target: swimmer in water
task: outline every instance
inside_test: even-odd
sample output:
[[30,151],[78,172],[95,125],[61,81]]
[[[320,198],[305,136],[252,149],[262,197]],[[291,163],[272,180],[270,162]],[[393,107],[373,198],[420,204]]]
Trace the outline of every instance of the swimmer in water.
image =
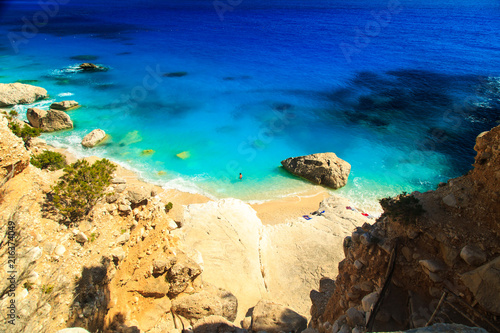
[[243,176],[242,177],[242,173],[239,173],[239,179],[242,180]]

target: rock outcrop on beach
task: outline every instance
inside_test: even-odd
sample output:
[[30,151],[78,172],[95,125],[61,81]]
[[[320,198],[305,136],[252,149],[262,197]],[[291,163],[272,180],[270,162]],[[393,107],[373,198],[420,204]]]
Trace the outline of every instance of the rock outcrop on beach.
[[316,184],[324,185],[336,189],[340,188],[346,185],[351,168],[349,163],[339,158],[333,153],[320,153],[310,155],[295,157],[281,161],[281,163],[285,169],[293,174],[306,179]]
[[47,91],[43,88],[31,85],[19,83],[4,84],[0,83],[0,107],[9,106],[19,104],[28,104],[32,103],[36,101],[47,97]]
[[8,121],[4,118],[0,118],[0,184],[7,175],[15,176],[24,170],[30,164],[30,156],[27,150],[25,149],[23,140],[12,133],[12,132],[8,127]]
[[70,118],[69,115],[62,111],[54,110],[50,109],[48,110],[44,110],[37,108],[31,108],[27,110],[27,118],[31,126],[42,129],[45,132],[50,132],[62,130],[69,129],[73,128],[73,123]]
[[106,132],[100,129],[95,129],[88,134],[82,139],[81,144],[85,147],[91,148],[94,147],[105,140],[106,138]]
[[[311,326],[321,333],[367,329],[375,331],[403,330],[440,322],[455,323],[469,325],[473,322],[490,332],[498,331],[500,310],[499,304],[500,286],[500,172],[500,126],[477,136],[475,148],[477,153],[473,170],[464,176],[450,180],[433,191],[422,193],[416,192],[409,196],[401,196],[386,202],[384,214],[372,225],[368,224],[356,229],[344,241],[345,258],[339,265],[339,275],[331,277],[336,280],[334,288],[322,288],[310,294],[313,304]],[[459,331],[474,332],[471,328],[464,327]],[[458,328],[448,327],[450,332]],[[428,332],[428,328],[419,331]]]
[[75,108],[79,106],[79,103],[73,100],[67,100],[65,101],[64,101],[53,103],[50,105],[50,109],[64,111],[68,111]]
[[182,228],[176,231],[185,246],[200,251],[204,261],[204,279],[217,286],[232,291],[239,301],[240,306],[239,319],[243,319],[247,310],[253,307],[262,299],[270,299],[293,309],[304,316],[309,316],[309,291],[317,285],[322,277],[335,275],[337,270],[336,265],[343,258],[342,241],[351,229],[369,220],[360,214],[346,209],[349,204],[348,200],[338,197],[330,197],[322,202],[319,210],[324,212],[320,215],[315,215],[309,220],[299,217],[292,223],[273,225],[262,225],[255,212],[249,205],[234,199],[225,199],[204,204],[189,205],[186,209],[182,223]]

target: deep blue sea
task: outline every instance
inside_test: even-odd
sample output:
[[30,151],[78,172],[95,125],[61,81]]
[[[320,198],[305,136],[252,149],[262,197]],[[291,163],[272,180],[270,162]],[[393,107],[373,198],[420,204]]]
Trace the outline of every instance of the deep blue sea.
[[[234,197],[246,200],[266,200],[309,190],[311,185],[284,172],[279,161],[289,157],[321,152],[334,152],[353,166],[348,185],[336,193],[354,199],[356,204],[374,210],[378,198],[399,193],[434,189],[438,183],[467,172],[473,162],[475,136],[497,125],[500,118],[500,2],[491,0],[474,1],[372,0],[191,0],[107,1],[85,0],[5,0],[0,5],[0,83],[21,81],[47,88],[51,99],[35,104],[47,108],[51,102],[69,99],[78,101],[83,107],[69,113],[75,124],[75,130],[42,135],[52,145],[67,148],[81,156],[96,155],[109,158],[138,171],[143,178],[167,187],[203,193],[217,198]],[[93,149],[84,149],[80,144],[82,137],[96,127],[104,130],[112,137],[106,144]],[[82,62],[92,62],[109,68],[106,72],[80,73],[73,69]],[[17,108],[25,118],[25,106]]]

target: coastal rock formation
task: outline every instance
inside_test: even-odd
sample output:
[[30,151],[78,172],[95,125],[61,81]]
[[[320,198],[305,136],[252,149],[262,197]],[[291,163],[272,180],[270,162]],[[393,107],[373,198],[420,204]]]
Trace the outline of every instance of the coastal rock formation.
[[239,301],[239,318],[243,318],[246,310],[255,305],[265,295],[266,290],[261,272],[259,257],[259,241],[262,224],[251,207],[239,200],[233,199],[225,199],[215,202],[186,206],[182,223],[182,228],[176,231],[186,247],[195,249],[201,253],[204,261],[204,280],[220,288],[231,291]]
[[27,118],[29,122],[33,127],[42,129],[45,132],[49,132],[73,128],[73,123],[70,118],[65,112],[56,110],[48,110],[48,111],[36,108],[31,108],[27,110]]
[[7,84],[0,83],[0,107],[2,107],[19,104],[29,104],[34,102],[40,99],[47,97],[47,91],[43,88],[31,85],[19,83],[15,83]]
[[58,110],[63,111],[67,111],[75,108],[79,106],[79,103],[73,100],[66,100],[68,101],[64,101],[53,103],[50,105],[50,109]]
[[[495,331],[499,327],[500,261],[500,212],[499,208],[500,184],[500,126],[477,136],[475,148],[477,153],[473,170],[464,176],[450,180],[433,191],[398,196],[383,203],[384,213],[373,225],[367,224],[355,229],[344,241],[345,258],[339,265],[339,275],[330,277],[336,280],[334,291],[313,291],[310,296],[313,303],[311,326],[320,332],[361,330],[378,331],[404,330],[414,327],[422,327],[428,323],[445,322],[468,324],[472,322],[488,331]],[[438,328],[442,330],[472,332],[470,328],[454,328],[450,326]],[[427,328],[414,331],[434,331]]]
[[262,331],[270,333],[289,332],[301,332],[307,328],[307,319],[291,309],[276,303],[264,300],[262,300],[253,308],[251,330],[254,332],[262,332]]
[[349,163],[339,158],[333,153],[319,153],[310,155],[289,158],[281,162],[284,168],[293,174],[306,179],[316,184],[324,185],[336,189],[345,186],[350,172],[351,167]]
[[106,132],[100,129],[95,129],[85,136],[82,140],[81,144],[86,147],[91,148],[101,143],[106,139]]
[[84,72],[90,72],[105,71],[108,69],[104,67],[96,65],[92,63],[83,63],[79,65],[79,69],[83,71]]
[[323,201],[320,206],[320,211],[326,211],[320,216],[315,216],[307,221],[301,217],[292,223],[263,226],[252,208],[239,200],[227,199],[196,205],[189,205],[185,210],[182,228],[176,231],[185,246],[198,250],[204,258],[204,280],[219,287],[230,291],[239,299],[239,309],[238,318],[243,319],[246,311],[262,299],[270,299],[292,308],[302,315],[308,316],[310,304],[308,297],[310,291],[326,275],[334,275],[337,271],[336,264],[343,258],[342,241],[352,228],[363,224],[368,218],[345,208],[349,204],[348,200],[333,196]]
[[9,173],[14,169],[12,176],[16,175],[23,171],[30,163],[30,154],[25,148],[23,140],[12,133],[12,132],[8,127],[8,121],[4,118],[0,118],[0,184]]

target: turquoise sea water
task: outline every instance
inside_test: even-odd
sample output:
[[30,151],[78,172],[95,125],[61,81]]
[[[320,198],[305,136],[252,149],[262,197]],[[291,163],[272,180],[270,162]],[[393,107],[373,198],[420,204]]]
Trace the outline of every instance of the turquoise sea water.
[[[433,189],[438,183],[465,173],[473,162],[475,135],[496,125],[499,119],[500,55],[500,6],[498,1],[465,2],[449,1],[279,1],[218,1],[189,1],[59,1],[46,1],[47,8],[34,1],[6,1],[0,8],[0,83],[28,80],[49,90],[50,100],[36,104],[47,108],[52,101],[74,99],[84,106],[69,113],[76,127],[71,131],[43,135],[51,144],[69,149],[80,156],[96,155],[109,158],[138,171],[142,177],[167,187],[203,193],[215,197],[234,197],[246,200],[267,200],[307,190],[311,185],[284,172],[279,162],[287,157],[331,151],[353,165],[348,185],[337,192],[354,200],[356,204],[373,210],[379,198],[405,191]],[[112,138],[105,145],[85,150],[80,144],[81,138],[95,128],[104,129]],[[75,66],[86,61],[74,56],[91,55],[90,61],[110,68],[107,72],[79,73],[74,71]],[[175,155],[189,151],[190,158],[182,159]],[[142,154],[145,149],[155,150],[153,155]],[[27,107],[18,107],[23,117]],[[242,182],[237,178],[240,172],[245,176]]]

